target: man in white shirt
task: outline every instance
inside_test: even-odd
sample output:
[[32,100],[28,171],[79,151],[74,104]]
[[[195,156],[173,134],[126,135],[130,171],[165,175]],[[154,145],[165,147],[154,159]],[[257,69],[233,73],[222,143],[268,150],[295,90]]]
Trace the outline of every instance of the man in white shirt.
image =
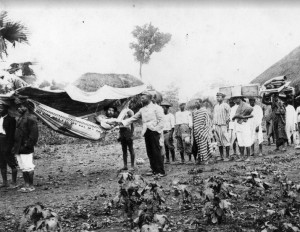
[[[124,126],[127,126],[141,119],[143,123],[142,128],[142,135],[144,136],[146,145],[146,149],[152,171],[146,174],[148,175],[158,175],[163,178],[166,174],[164,168],[163,158],[161,154],[160,139],[162,131],[163,133],[164,123],[163,119],[164,117],[163,109],[158,105],[152,103],[152,94],[149,90],[142,93],[141,99],[143,106],[136,114],[129,118],[121,121],[115,120],[115,121]],[[114,122],[108,122],[110,124]]]
[[255,142],[258,141],[259,147],[259,156],[262,156],[262,149],[263,137],[262,126],[263,112],[262,108],[258,105],[256,103],[256,99],[252,97],[253,98],[249,98],[249,102],[251,107],[253,107],[252,116],[253,114],[252,123],[252,136],[253,143],[251,147],[251,154],[254,155],[254,150]]
[[175,150],[173,142],[173,137],[175,122],[175,118],[173,114],[169,113],[169,107],[171,107],[171,104],[166,101],[162,101],[161,105],[164,111],[164,128],[163,132],[164,136],[164,144],[166,156],[166,164],[170,164],[170,160],[169,153],[171,153],[173,163],[175,160]]
[[186,102],[180,102],[179,106],[180,110],[180,111],[176,112],[175,117],[175,136],[177,140],[177,150],[179,150],[181,157],[181,164],[184,164],[185,162],[184,154],[191,156],[192,152],[191,135],[191,131],[193,123],[192,122],[192,116],[190,111],[185,110],[186,106]]

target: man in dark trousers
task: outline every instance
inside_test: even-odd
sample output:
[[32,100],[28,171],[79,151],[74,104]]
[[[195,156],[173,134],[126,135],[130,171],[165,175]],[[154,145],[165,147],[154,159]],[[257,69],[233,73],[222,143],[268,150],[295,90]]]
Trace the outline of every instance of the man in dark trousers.
[[[16,125],[16,123],[15,119],[8,114],[9,104],[10,106],[10,101],[6,99],[0,99],[0,166],[3,183],[0,187],[4,187],[15,188],[17,187],[16,183],[17,177],[17,162],[15,157],[12,153],[11,151],[13,146],[14,146],[14,137]],[[7,166],[11,167],[12,173],[12,184],[10,187],[7,180]]]
[[20,97],[15,99],[15,103],[20,116],[16,123],[15,140],[14,146],[11,152],[16,155],[19,166],[23,173],[23,177],[25,182],[25,186],[18,191],[25,192],[31,192],[35,190],[33,186],[34,169],[35,165],[33,163],[33,157],[34,147],[38,140],[38,127],[36,119],[31,115],[29,114],[28,109],[29,104],[26,97]]
[[141,119],[143,123],[142,134],[145,138],[146,148],[147,154],[149,159],[152,172],[147,173],[147,175],[157,175],[161,177],[165,176],[165,172],[164,168],[163,157],[161,154],[160,138],[163,131],[164,125],[164,115],[162,107],[152,103],[152,95],[150,91],[146,91],[142,93],[141,100],[143,104],[143,108],[140,109],[136,114],[131,117],[120,122],[117,120],[115,121],[124,126],[127,126],[140,119]]

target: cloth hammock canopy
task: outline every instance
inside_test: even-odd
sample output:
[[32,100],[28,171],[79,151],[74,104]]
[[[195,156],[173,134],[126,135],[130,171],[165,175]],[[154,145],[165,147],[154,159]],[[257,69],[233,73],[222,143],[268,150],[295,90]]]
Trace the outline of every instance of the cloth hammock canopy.
[[105,107],[114,103],[119,100],[121,104],[128,98],[138,95],[148,87],[144,84],[139,86],[127,88],[116,88],[105,85],[95,92],[85,92],[76,87],[71,85],[66,87],[65,90],[46,90],[28,86],[16,90],[15,93],[21,95],[28,96],[32,100],[43,104],[52,108],[77,117],[84,116],[89,114],[93,114],[98,111],[100,111]]

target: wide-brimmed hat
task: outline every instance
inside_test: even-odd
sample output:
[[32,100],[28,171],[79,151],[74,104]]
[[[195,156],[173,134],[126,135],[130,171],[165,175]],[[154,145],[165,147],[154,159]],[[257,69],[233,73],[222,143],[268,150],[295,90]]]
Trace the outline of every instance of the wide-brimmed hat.
[[152,97],[153,96],[153,92],[152,92],[148,90],[145,91],[140,94],[143,95],[144,95]]
[[165,101],[162,101],[160,105],[163,106],[171,107],[172,106],[169,102]]
[[105,106],[104,109],[104,111],[106,111],[110,108],[114,109],[115,113],[116,112],[118,111],[117,107],[113,106]]
[[21,104],[26,105],[28,102],[28,97],[26,96],[18,96],[14,98],[14,103],[17,105],[23,105]]
[[219,92],[215,95],[218,96],[222,96],[224,98],[227,96],[223,93]]

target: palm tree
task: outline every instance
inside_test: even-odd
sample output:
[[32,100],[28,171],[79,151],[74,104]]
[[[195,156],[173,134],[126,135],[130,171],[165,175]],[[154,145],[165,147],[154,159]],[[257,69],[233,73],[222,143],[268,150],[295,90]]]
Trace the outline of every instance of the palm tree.
[[13,46],[14,48],[16,42],[23,43],[28,43],[27,34],[28,36],[28,31],[26,27],[22,24],[19,22],[13,22],[8,19],[6,11],[2,11],[1,13],[0,11],[0,58],[3,59],[2,55],[3,53],[7,55],[7,42],[10,42]]

